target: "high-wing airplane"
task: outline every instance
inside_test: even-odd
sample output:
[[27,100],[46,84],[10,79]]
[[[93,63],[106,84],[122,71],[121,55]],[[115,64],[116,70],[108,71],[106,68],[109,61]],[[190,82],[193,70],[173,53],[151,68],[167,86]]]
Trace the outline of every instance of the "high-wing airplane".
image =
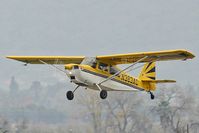
[[[78,56],[7,56],[7,58],[17,60],[25,63],[25,65],[30,64],[45,64],[50,65],[64,72],[68,76],[71,81],[77,85],[77,86],[73,91],[69,91],[65,94],[68,100],[73,100],[75,92],[80,86],[86,88],[92,89],[100,91],[100,97],[104,100],[107,96],[107,91],[147,91],[150,95],[151,99],[154,99],[154,94],[151,92],[156,90],[156,85],[159,83],[170,83],[177,82],[174,80],[156,80],[156,67],[155,62],[159,61],[180,60],[185,60],[194,58],[195,56],[191,53],[185,50],[166,50],[168,51],[146,52],[134,53],[124,54],[108,55],[92,57]],[[143,65],[139,77],[134,77],[127,73],[141,66],[134,67],[137,63]],[[121,64],[128,64],[127,68],[121,69],[117,66]],[[65,70],[60,69],[57,65],[64,65]]]

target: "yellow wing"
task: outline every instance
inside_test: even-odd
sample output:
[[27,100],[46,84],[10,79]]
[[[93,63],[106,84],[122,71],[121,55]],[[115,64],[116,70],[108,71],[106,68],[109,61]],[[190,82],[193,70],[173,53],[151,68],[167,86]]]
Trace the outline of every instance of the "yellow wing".
[[148,57],[140,62],[152,62],[159,61],[176,60],[182,60],[191,59],[195,57],[193,54],[185,50],[166,50],[168,51],[164,51],[148,52],[133,53],[125,54],[119,54],[113,55],[97,56],[97,59],[105,62],[109,62],[116,65],[119,64],[126,64],[133,63],[147,56]]
[[80,64],[85,57],[83,56],[7,56],[7,58],[12,59],[26,63],[31,64],[44,64],[41,62],[44,62],[48,64],[67,64],[71,63]]

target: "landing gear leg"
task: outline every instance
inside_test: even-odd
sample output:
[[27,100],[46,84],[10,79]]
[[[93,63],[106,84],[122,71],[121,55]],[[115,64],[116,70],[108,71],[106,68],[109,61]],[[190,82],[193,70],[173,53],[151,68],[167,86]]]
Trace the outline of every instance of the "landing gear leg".
[[155,98],[154,94],[150,91],[149,91],[151,99],[153,100]]
[[80,87],[78,86],[77,86],[74,91],[68,91],[66,94],[67,99],[69,100],[73,100],[74,96],[74,92]]
[[106,99],[108,94],[107,95],[107,91],[106,90],[102,90],[100,86],[97,84],[96,85],[100,91],[100,98],[102,99]]

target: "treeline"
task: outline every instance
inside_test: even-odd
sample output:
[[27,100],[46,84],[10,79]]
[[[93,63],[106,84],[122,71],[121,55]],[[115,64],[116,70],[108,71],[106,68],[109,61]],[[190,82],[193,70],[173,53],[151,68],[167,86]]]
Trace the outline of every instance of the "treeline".
[[89,94],[87,98],[86,96],[81,97],[81,103],[87,107],[87,114],[91,120],[89,125],[92,125],[92,132],[99,133],[116,133],[114,132],[123,133],[184,133],[199,133],[199,103],[198,92],[197,88],[189,86],[185,87],[175,86],[170,87],[162,86],[158,88],[155,101],[151,101],[145,92],[141,94],[139,93],[129,93],[113,92],[107,100],[103,101],[98,98],[93,94]]
[[24,90],[22,90],[14,77],[10,81],[10,86],[7,91],[0,90],[0,132],[4,133],[8,132],[13,133],[63,133],[69,132],[96,133],[199,133],[199,103],[198,88],[191,86],[182,87],[175,85],[167,87],[168,86],[159,86],[157,91],[155,92],[156,98],[155,100],[151,100],[149,95],[145,92],[109,92],[107,100],[102,100],[98,97],[100,92],[82,88],[76,91],[74,101],[67,101],[65,97],[66,87],[71,88],[72,91],[73,86],[69,86],[65,83],[58,83],[50,85],[43,85],[38,81],[34,81],[31,86]]

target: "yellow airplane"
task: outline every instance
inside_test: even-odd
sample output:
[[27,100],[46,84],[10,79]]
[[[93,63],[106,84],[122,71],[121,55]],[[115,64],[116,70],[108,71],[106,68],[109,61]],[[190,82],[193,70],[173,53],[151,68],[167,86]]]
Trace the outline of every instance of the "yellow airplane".
[[[45,64],[50,65],[64,72],[68,76],[71,81],[77,85],[77,86],[73,91],[69,91],[65,94],[68,100],[72,100],[74,97],[74,93],[80,86],[91,89],[98,90],[100,91],[100,97],[104,100],[107,96],[107,91],[147,91],[150,95],[151,99],[154,99],[154,96],[152,92],[156,90],[156,84],[161,83],[170,83],[177,82],[174,80],[156,80],[156,67],[155,62],[159,61],[178,60],[185,60],[194,58],[195,56],[191,53],[185,50],[166,50],[168,51],[146,52],[134,53],[124,54],[108,55],[92,57],[78,56],[7,56],[7,58],[27,63],[24,65],[31,64]],[[139,67],[135,67],[135,65],[141,63],[143,67],[139,77],[134,77],[127,73]],[[117,65],[121,64],[129,64],[125,69],[119,69]],[[55,65],[65,65],[65,70],[63,70]]]

